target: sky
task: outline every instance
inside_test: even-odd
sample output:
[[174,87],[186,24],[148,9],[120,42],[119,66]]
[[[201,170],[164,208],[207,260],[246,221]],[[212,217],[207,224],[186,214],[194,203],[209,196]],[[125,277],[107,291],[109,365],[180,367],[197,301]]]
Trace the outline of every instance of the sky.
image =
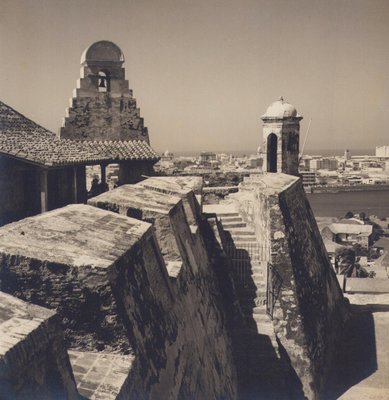
[[310,119],[311,124],[304,152],[317,150],[372,149],[380,145],[389,145],[389,0],[194,0],[1,0],[0,29],[0,100],[52,131],[58,132],[80,73],[80,57],[85,48],[98,40],[111,40],[121,48],[125,56],[126,75],[149,131],[152,147],[161,152],[167,149],[174,152],[219,151],[255,151],[262,142],[262,126],[260,118],[270,104],[281,96],[296,107],[304,118],[301,123],[301,144],[305,137]]

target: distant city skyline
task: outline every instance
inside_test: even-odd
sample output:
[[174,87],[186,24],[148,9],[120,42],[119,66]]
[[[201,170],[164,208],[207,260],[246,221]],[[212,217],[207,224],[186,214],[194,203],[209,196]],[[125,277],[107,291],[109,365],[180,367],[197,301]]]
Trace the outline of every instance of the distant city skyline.
[[[205,151],[211,151],[217,154],[225,153],[235,155],[233,156],[256,155],[256,149],[230,150],[222,150],[224,149],[214,150],[203,149],[201,150],[195,150],[171,151],[174,156],[184,156],[198,156],[201,152]],[[304,155],[330,157],[343,156],[346,149],[309,149],[303,153]],[[371,148],[367,149],[357,149],[351,150],[351,156],[360,156],[367,155],[374,156],[375,148]],[[164,153],[161,150],[160,153]]]
[[269,105],[281,95],[303,115],[301,126],[301,148],[310,118],[312,122],[304,153],[332,150],[340,153],[347,148],[354,152],[366,149],[373,153],[375,146],[389,145],[389,2],[384,0],[297,0],[183,1],[67,0],[3,0],[0,18],[0,48],[1,58],[0,99],[23,114],[57,133],[79,76],[80,58],[83,50],[95,41],[106,39],[119,44],[126,57],[126,75],[149,131],[152,146],[159,152],[168,149],[174,153],[210,151],[235,151],[255,153],[262,136],[261,116]]

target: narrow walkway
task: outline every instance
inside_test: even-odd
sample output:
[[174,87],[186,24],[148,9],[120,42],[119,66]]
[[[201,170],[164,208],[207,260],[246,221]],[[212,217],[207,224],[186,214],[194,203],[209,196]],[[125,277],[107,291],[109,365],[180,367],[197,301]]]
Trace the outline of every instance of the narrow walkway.
[[285,393],[286,389],[285,365],[280,355],[272,322],[266,311],[266,284],[267,262],[269,250],[262,243],[258,243],[255,233],[244,221],[241,215],[231,206],[220,204],[211,211],[216,213],[222,224],[228,244],[226,251],[231,260],[234,271],[235,286],[241,308],[245,318],[244,326],[236,327],[234,334],[236,338],[236,361],[238,365],[238,373],[240,398],[244,400],[275,398],[279,400],[289,398]]

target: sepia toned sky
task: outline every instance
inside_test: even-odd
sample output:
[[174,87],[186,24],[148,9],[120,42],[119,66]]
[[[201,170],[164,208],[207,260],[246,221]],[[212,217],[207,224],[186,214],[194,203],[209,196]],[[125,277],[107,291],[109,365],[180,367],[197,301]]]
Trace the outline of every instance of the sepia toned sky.
[[308,124],[312,120],[306,148],[310,150],[333,149],[372,149],[377,145],[389,144],[389,0],[196,0],[1,0],[0,27],[0,99],[47,128],[57,133],[79,75],[80,59],[83,50],[95,41],[104,39],[114,41],[125,54],[126,75],[149,130],[152,146],[158,151],[245,150],[254,152],[262,140],[261,116],[269,104],[281,95],[304,116],[301,131],[303,141]]

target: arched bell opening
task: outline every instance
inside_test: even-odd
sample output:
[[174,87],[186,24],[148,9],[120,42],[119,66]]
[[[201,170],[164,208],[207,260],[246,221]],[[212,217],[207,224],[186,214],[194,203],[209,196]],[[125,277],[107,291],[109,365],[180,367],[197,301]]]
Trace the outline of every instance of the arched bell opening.
[[105,71],[99,71],[98,76],[98,91],[101,92],[109,92],[110,90],[110,79],[109,74]]

